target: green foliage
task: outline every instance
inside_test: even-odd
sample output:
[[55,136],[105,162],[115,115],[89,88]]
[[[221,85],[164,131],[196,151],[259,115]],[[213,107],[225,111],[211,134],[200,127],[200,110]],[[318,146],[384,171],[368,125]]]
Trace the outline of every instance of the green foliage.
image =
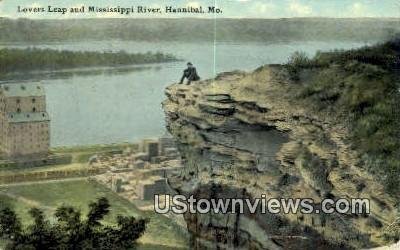
[[[334,69],[328,69],[320,70],[318,75],[317,73],[312,79],[312,83],[305,86],[300,90],[299,97],[306,98],[310,98],[313,102],[317,109],[320,110],[331,107],[332,104],[336,102],[342,92],[341,87],[341,82],[343,81],[340,77],[335,71]],[[337,83],[333,86],[332,83]]]
[[96,226],[100,225],[100,220],[102,220],[106,214],[108,214],[110,210],[109,211],[110,206],[107,199],[103,197],[98,200],[97,203],[93,203],[89,204],[90,209],[88,215],[87,214],[88,220],[87,218],[87,223],[92,226]]
[[310,61],[305,52],[297,51],[296,50],[289,58],[287,64],[285,64],[285,66],[288,72],[291,79],[295,81],[301,80],[299,74],[301,70],[307,68],[311,66]]
[[327,66],[333,64],[345,65],[346,64],[353,61],[361,63],[365,65],[373,65],[377,66],[382,69],[386,70],[390,70],[396,67],[399,63],[400,43],[398,38],[387,42],[373,46],[367,46],[357,49],[353,49],[345,51],[343,50],[338,50],[330,52],[323,52],[317,53],[316,57],[312,60],[316,63]]
[[82,220],[80,212],[72,207],[66,206],[62,206],[57,209],[54,215],[57,220],[55,223],[50,223],[45,217],[41,209],[33,208],[29,211],[34,221],[33,224],[23,229],[20,221],[13,210],[7,207],[0,210],[0,235],[4,238],[8,239],[7,249],[73,249],[130,249],[134,247],[137,239],[142,236],[146,228],[147,220],[141,219],[137,220],[133,217],[118,216],[116,226],[102,225],[101,220],[110,212],[110,206],[107,198],[101,198],[94,202],[89,204],[89,211],[86,220]]
[[306,54],[305,52],[300,51],[296,51],[289,57],[288,64],[291,65],[299,67],[305,67],[309,65],[310,61],[310,60]]
[[16,49],[4,48],[0,50],[0,75],[3,73],[18,71],[41,70],[55,70],[73,68],[95,66],[114,66],[138,64],[154,63],[169,62],[178,60],[173,56],[168,54],[166,55],[159,52],[155,53],[149,52],[145,53],[129,54],[124,51],[114,52],[99,52],[77,51],[73,51],[31,48],[23,49]]
[[4,236],[9,237],[16,234],[16,233],[21,231],[21,224],[15,213],[12,209],[8,207],[4,207],[0,212],[0,235]]
[[307,100],[319,111],[329,111],[350,128],[354,147],[363,155],[364,166],[384,184],[389,192],[396,196],[400,195],[400,141],[400,95],[399,91],[400,85],[399,81],[400,57],[400,40],[394,40],[383,44],[346,51],[337,51],[325,53],[319,53],[312,59],[308,61],[308,65],[319,66],[318,70],[314,70],[304,82],[298,96]]

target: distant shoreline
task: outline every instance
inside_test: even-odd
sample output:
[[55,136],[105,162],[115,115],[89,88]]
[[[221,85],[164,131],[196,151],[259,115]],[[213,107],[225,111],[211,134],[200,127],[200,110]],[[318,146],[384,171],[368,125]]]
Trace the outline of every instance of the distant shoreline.
[[83,75],[85,76],[90,75],[94,75],[106,73],[123,72],[137,72],[154,69],[160,68],[164,64],[176,63],[183,60],[178,60],[178,61],[159,63],[149,63],[129,65],[105,66],[90,66],[82,68],[70,68],[54,70],[36,70],[21,72],[23,71],[13,72],[9,72],[4,75],[0,74],[0,84],[5,83],[9,83],[25,81],[41,81],[49,79],[57,79],[70,77],[72,75]]
[[4,48],[0,50],[0,74],[20,73],[41,71],[41,72],[71,70],[79,70],[93,68],[119,67],[152,64],[159,63],[176,62],[180,60],[172,55],[159,52],[133,53],[128,53],[124,51],[114,52],[75,51],[65,50],[30,48],[21,49],[19,48]]

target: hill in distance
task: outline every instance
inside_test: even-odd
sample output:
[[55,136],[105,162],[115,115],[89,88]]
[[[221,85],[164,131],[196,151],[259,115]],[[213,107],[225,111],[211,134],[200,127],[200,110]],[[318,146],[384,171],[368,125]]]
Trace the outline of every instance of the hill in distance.
[[[29,42],[79,40],[110,40],[114,39],[142,41],[173,41],[198,42],[214,40],[214,19],[187,18],[175,19],[169,18],[155,19],[105,19],[70,19],[60,20],[38,19],[16,19],[0,18],[0,34],[8,34],[0,37],[0,42]],[[362,18],[358,19],[344,18],[284,18],[282,19],[218,19],[216,29],[216,40],[227,42],[274,42],[297,41],[376,41],[390,38],[400,32],[400,19],[388,18]]]

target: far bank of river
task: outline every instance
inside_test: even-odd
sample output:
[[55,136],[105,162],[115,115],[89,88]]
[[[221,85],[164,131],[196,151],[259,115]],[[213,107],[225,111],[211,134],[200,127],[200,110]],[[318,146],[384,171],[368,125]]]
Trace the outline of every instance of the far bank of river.
[[78,51],[31,47],[25,48],[6,48],[0,48],[0,73],[6,74],[12,72],[28,72],[36,70],[45,70],[56,71],[66,69],[75,69],[91,67],[132,65],[156,63],[162,63],[179,61],[177,58],[170,54],[164,54],[159,52],[133,53],[128,53],[122,50],[117,52],[113,51]]

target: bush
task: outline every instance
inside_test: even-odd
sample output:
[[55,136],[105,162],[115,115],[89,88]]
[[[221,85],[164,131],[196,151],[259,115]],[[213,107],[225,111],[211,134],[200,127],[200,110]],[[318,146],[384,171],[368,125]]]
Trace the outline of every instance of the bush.
[[80,212],[72,207],[66,206],[62,206],[57,209],[54,215],[56,219],[56,223],[50,223],[45,217],[42,211],[36,208],[31,208],[30,213],[34,222],[24,230],[22,224],[14,211],[7,207],[0,210],[0,236],[7,239],[8,243],[5,249],[34,249],[100,249],[106,250],[117,249],[132,249],[135,245],[136,240],[143,235],[148,221],[144,219],[137,220],[133,217],[118,216],[116,226],[102,225],[101,220],[110,212],[110,206],[107,198],[101,198],[94,202],[89,204],[90,209],[86,220],[82,220]]
[[400,78],[399,74],[400,64],[400,40],[394,40],[383,44],[346,51],[336,51],[325,53],[319,52],[313,59],[309,60],[302,54],[297,53],[290,59],[287,67],[291,68],[297,78],[301,69],[319,67],[318,70],[311,70],[304,84],[300,85],[299,96],[307,101],[318,110],[328,111],[340,121],[347,125],[351,133],[351,143],[364,157],[364,166],[380,180],[391,194],[400,197],[400,151]]
[[291,79],[295,81],[297,81],[300,79],[299,75],[300,71],[304,68],[307,68],[310,64],[310,60],[307,56],[305,52],[296,51],[289,57],[288,61],[285,65]]

